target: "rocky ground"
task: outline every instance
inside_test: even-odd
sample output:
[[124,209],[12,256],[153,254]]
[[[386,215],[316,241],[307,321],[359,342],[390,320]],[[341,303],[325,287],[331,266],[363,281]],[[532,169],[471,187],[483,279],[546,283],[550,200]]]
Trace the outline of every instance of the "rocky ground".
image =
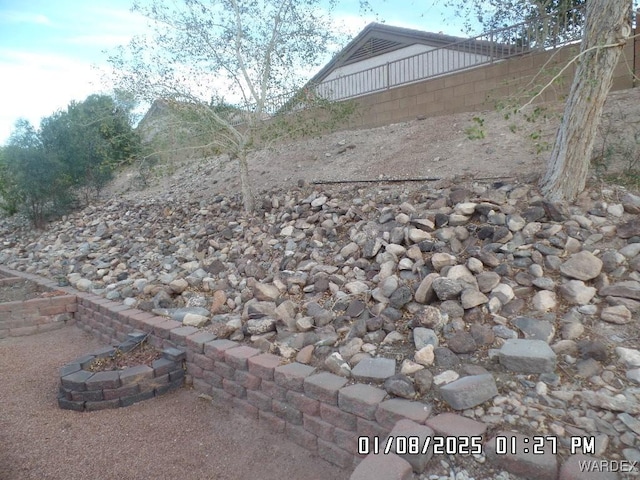
[[[513,429],[526,434],[558,436],[560,456],[567,459],[569,437],[595,437],[594,457],[612,460],[640,461],[640,354],[637,330],[640,293],[640,197],[615,186],[593,186],[573,205],[549,204],[534,189],[535,168],[523,150],[516,161],[497,163],[471,178],[455,159],[446,159],[446,172],[415,172],[417,146],[408,143],[402,155],[392,156],[400,175],[433,173],[443,178],[436,182],[312,185],[312,168],[280,175],[261,190],[258,213],[245,216],[238,195],[227,195],[229,168],[216,159],[187,166],[144,192],[122,192],[50,225],[45,232],[33,232],[15,220],[2,220],[0,263],[14,269],[34,273],[214,332],[220,337],[236,340],[361,381],[379,381],[391,396],[421,400],[432,405],[434,413],[454,410],[497,429]],[[389,159],[363,156],[344,161],[361,177],[388,177]],[[460,478],[483,478],[482,457],[464,466]],[[425,121],[391,127],[406,144],[402,131],[424,129]],[[345,134],[377,142],[380,130]],[[513,161],[515,147],[504,144],[492,149],[508,152]],[[326,179],[340,177],[340,170],[325,167]],[[269,165],[252,163],[255,178]],[[305,161],[318,162],[318,148]],[[456,132],[449,142],[465,142]],[[337,145],[335,134],[324,145]],[[123,176],[114,191],[127,185]]]

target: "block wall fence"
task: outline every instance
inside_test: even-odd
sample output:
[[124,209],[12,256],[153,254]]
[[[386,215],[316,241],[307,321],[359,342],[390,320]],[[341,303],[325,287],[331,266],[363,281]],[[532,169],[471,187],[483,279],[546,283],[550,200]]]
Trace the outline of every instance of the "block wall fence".
[[110,345],[125,341],[129,333],[144,332],[149,334],[148,341],[157,348],[176,348],[186,352],[186,383],[202,394],[210,395],[214,404],[224,403],[240,410],[242,414],[255,419],[330,462],[351,472],[366,456],[358,454],[358,436],[378,436],[383,438],[390,433],[398,421],[406,418],[423,426],[431,414],[431,407],[425,403],[387,397],[385,390],[366,384],[352,384],[348,379],[299,363],[285,363],[281,357],[226,339],[216,339],[215,335],[181,323],[128,307],[92,294],[80,292],[68,287],[58,287],[56,283],[30,274],[16,272],[0,267],[0,276],[15,281],[31,280],[46,289],[62,291],[67,295],[49,298],[45,300],[64,299],[66,320],[62,325],[72,323]]
[[[554,51],[531,54],[402,86],[356,98],[357,112],[349,122],[346,128],[371,128],[415,119],[420,116],[428,117],[494,109],[497,102],[523,91],[532,91],[548,82],[554,75],[544,75],[529,85],[542,68],[557,73],[573,57],[579,52],[579,45],[570,45]],[[640,77],[640,37],[627,42],[614,74],[612,90],[621,90],[634,87],[637,83],[634,77]],[[565,70],[554,85],[541,95],[539,101],[556,101],[569,92],[575,70],[575,64]]]

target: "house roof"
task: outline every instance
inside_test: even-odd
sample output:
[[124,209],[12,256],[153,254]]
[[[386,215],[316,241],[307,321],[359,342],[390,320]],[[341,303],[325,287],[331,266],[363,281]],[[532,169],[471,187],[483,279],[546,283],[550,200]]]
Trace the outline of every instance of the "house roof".
[[437,33],[428,32],[389,25],[374,22],[369,24],[311,79],[311,83],[320,83],[334,70],[342,66],[357,62],[412,45],[421,44],[437,47],[443,47],[449,45],[454,49],[456,43],[468,49],[470,44],[474,44],[475,49],[488,47],[488,42],[480,41]]

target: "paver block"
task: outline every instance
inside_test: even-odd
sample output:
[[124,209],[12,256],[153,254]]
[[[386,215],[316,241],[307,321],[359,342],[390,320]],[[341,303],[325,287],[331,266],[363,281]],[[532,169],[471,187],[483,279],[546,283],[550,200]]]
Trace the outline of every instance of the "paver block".
[[328,372],[322,372],[305,378],[304,383],[304,392],[307,396],[328,404],[337,405],[338,391],[347,383],[347,379]]
[[425,445],[427,437],[431,437],[435,434],[431,428],[425,425],[421,425],[411,420],[405,419],[398,421],[388,436],[393,437],[394,441],[391,451],[399,455],[399,450],[405,450],[406,446],[399,443],[399,439],[408,437],[419,438],[419,444],[420,452],[416,454],[412,454],[406,453],[399,456],[405,459],[411,465],[414,472],[419,473],[423,473],[426,469],[427,464],[433,455],[433,447],[427,448],[426,452],[423,452],[423,446]]
[[186,352],[181,349],[171,347],[169,348],[165,348],[162,353],[163,357],[169,360],[176,362],[182,361],[186,359]]
[[[556,480],[558,473],[558,462],[556,456],[552,454],[549,444],[546,441],[542,446],[542,453],[533,451],[534,442],[532,437],[528,437],[525,442],[526,436],[518,433],[504,431],[499,433],[485,444],[485,453],[488,461],[494,465],[516,475],[526,478],[534,478],[537,480]],[[497,454],[496,447],[499,440],[507,449],[507,454]],[[515,436],[515,451],[511,451],[512,439]]]
[[67,375],[61,378],[62,386],[68,389],[76,391],[82,391],[86,390],[86,381],[93,376],[93,373],[88,371],[80,370],[73,373]]
[[212,358],[216,361],[224,361],[224,352],[229,349],[237,347],[239,345],[237,342],[226,339],[220,339],[205,343],[204,348],[204,354]]
[[412,466],[404,459],[394,453],[388,455],[376,454],[378,455],[371,454],[366,457],[356,468],[350,476],[350,480],[411,480],[413,476]]
[[514,339],[508,339],[500,350],[499,355],[500,363],[509,370],[521,373],[538,373],[553,372],[556,365],[556,355],[547,343],[542,340]]
[[149,379],[154,377],[154,369],[146,365],[139,365],[132,367],[128,368],[120,372],[120,381],[123,386],[134,383],[138,383],[145,379]]
[[87,379],[85,383],[88,390],[92,390],[113,389],[120,387],[120,381],[119,372],[115,371],[103,371],[94,373],[91,377]]
[[357,419],[356,415],[344,411],[337,407],[321,403],[320,406],[320,415],[322,419],[336,426],[345,430],[355,431],[357,428]]
[[380,403],[376,412],[375,417],[378,423],[391,430],[398,421],[406,418],[423,425],[431,413],[432,407],[425,403],[412,401],[403,399],[393,398]]
[[206,343],[214,340],[218,337],[216,335],[210,332],[198,332],[187,337],[186,342],[188,348],[197,353],[204,354],[204,347]]
[[375,413],[380,402],[382,402],[387,395],[386,391],[369,385],[359,384],[355,384],[341,388],[338,393],[338,407],[343,410],[371,420],[375,418]]
[[396,362],[394,359],[380,358],[365,358],[359,362],[352,370],[352,376],[355,380],[365,382],[383,382],[388,378],[396,374]]
[[304,391],[304,380],[308,377],[315,371],[315,368],[310,366],[295,362],[289,364],[276,367],[274,371],[274,381],[279,385],[289,390],[294,390],[300,392]]
[[286,396],[286,401],[302,412],[309,415],[318,416],[320,411],[320,401],[310,398],[304,394],[294,391],[287,391]]
[[474,407],[483,403],[498,395],[498,392],[494,377],[490,374],[483,374],[464,377],[440,387],[440,393],[444,401],[448,403],[453,408],[457,410],[462,410]]
[[274,371],[276,367],[281,366],[282,358],[276,355],[265,353],[248,358],[248,366],[249,372],[265,380],[274,380]]
[[245,346],[240,346],[238,347],[225,350],[224,356],[224,360],[227,364],[236,369],[243,370],[248,370],[248,358],[258,355],[262,352],[257,349],[251,347]]
[[155,376],[161,376],[166,374],[170,371],[175,368],[176,362],[173,361],[166,358],[162,358],[152,361],[152,367],[155,373]]
[[459,415],[451,413],[443,413],[428,419],[425,424],[441,435],[450,436],[480,436],[484,435],[487,429],[487,425],[481,422]]

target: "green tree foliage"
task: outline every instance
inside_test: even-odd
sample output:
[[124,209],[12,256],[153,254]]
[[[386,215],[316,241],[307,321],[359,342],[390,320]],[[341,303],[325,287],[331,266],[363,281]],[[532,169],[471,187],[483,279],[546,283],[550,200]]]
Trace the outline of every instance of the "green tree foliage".
[[69,193],[70,182],[69,177],[65,174],[63,165],[52,155],[48,155],[35,128],[27,120],[19,120],[3,152],[3,188],[4,208],[10,213],[22,208],[32,221],[36,227],[41,228],[52,211],[63,211],[67,209],[71,199]]
[[[338,45],[330,13],[336,0],[193,0],[171,1],[156,0],[135,4],[133,10],[147,17],[154,32],[152,36],[135,38],[129,45],[118,50],[110,59],[114,74],[111,80],[122,89],[133,92],[150,103],[161,100],[171,113],[171,133],[185,133],[193,148],[222,151],[238,161],[245,211],[254,210],[254,200],[248,176],[247,157],[263,139],[263,124],[306,82],[309,70],[322,62],[330,45]],[[278,134],[286,135],[299,129],[294,125],[290,128],[276,129]],[[188,141],[177,147],[186,148]]]
[[114,98],[104,95],[92,95],[81,102],[72,102],[65,111],[58,112],[42,120],[39,135],[45,150],[63,164],[73,186],[82,196],[85,203],[93,196],[98,196],[101,190],[112,177],[115,168],[127,162],[139,152],[140,143],[131,125],[128,109],[132,106],[119,104]]
[[11,214],[24,210],[36,227],[41,228],[52,215],[67,212],[77,201],[79,195],[84,202],[97,195],[111,178],[116,167],[127,162],[140,151],[140,140],[131,125],[129,104],[105,95],[92,95],[82,102],[72,102],[66,110],[57,112],[43,119],[38,131],[26,120],[18,121],[6,147],[2,148],[0,156],[0,208]]

